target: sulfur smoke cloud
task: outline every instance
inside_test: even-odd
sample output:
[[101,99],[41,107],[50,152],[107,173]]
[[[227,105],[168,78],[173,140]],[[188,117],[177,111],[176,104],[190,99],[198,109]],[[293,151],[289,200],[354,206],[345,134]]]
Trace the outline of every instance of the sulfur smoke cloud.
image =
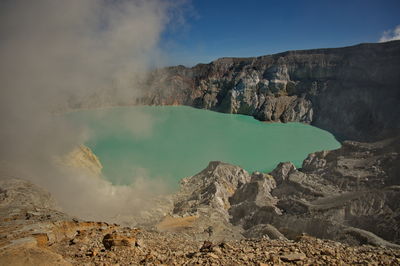
[[[163,191],[164,187],[158,182],[145,181],[145,177],[138,176],[135,188],[113,186],[104,180],[88,177],[83,173],[61,167],[54,162],[54,158],[63,156],[85,141],[88,136],[87,130],[83,127],[70,124],[60,116],[54,115],[54,110],[61,110],[78,99],[83,100],[104,99],[95,95],[103,95],[105,91],[110,98],[106,102],[113,104],[133,100],[140,95],[139,88],[145,73],[163,55],[158,46],[160,37],[166,26],[173,23],[172,14],[176,14],[182,3],[177,4],[168,1],[154,0],[34,0],[2,0],[0,4],[0,111],[1,120],[0,141],[0,157],[2,176],[14,176],[30,180],[46,188],[52,193],[67,212],[85,217],[106,219],[118,215],[134,214],[142,210],[149,198]],[[140,131],[141,123],[139,118],[135,126]],[[149,128],[149,120],[144,125]]]

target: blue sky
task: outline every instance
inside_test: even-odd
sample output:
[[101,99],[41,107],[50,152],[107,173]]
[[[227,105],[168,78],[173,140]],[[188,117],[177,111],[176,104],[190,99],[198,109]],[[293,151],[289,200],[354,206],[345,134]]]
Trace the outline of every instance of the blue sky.
[[173,27],[165,32],[162,38],[162,47],[167,51],[169,58],[169,64],[193,65],[197,63],[207,63],[217,58],[226,56],[235,57],[257,56],[285,51],[289,50],[346,46],[366,42],[377,42],[385,30],[391,30],[400,24],[400,0],[274,0],[191,0],[191,11],[185,13],[186,21],[183,26]]

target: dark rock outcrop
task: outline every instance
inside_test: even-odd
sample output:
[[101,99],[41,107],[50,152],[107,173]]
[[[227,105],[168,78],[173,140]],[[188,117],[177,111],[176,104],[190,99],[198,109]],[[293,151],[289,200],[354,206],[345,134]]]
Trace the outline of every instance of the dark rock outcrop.
[[331,132],[341,139],[366,140],[378,140],[400,127],[400,40],[385,43],[365,44],[342,48],[293,51],[272,55],[249,58],[222,58],[207,64],[200,64],[190,68],[179,66],[157,70],[150,74],[146,93],[137,103],[155,105],[186,105],[223,112],[251,115],[260,120],[288,122],[295,121],[309,123]]

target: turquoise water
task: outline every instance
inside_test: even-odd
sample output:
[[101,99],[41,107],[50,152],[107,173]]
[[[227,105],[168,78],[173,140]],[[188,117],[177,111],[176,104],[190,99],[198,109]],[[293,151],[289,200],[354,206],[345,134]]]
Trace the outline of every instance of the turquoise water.
[[105,177],[115,184],[130,184],[134,177],[141,176],[148,178],[162,178],[172,184],[177,184],[180,179],[184,177],[194,175],[206,167],[210,161],[217,160],[238,165],[251,172],[256,170],[266,172],[272,171],[279,162],[292,161],[297,167],[301,167],[302,162],[309,153],[322,150],[339,148],[340,144],[330,133],[312,126],[299,123],[266,123],[258,121],[250,116],[226,114],[180,106],[142,106],[140,107],[124,107],[90,110],[83,110],[67,114],[74,122],[86,125],[89,129],[90,140],[86,143],[99,158],[103,166],[103,173]]

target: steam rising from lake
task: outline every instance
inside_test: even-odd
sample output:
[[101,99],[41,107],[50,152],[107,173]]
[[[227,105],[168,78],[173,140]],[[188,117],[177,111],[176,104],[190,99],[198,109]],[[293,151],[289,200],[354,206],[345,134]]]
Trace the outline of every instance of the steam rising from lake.
[[[61,117],[53,114],[55,110],[61,110],[78,99],[97,100],[99,104],[129,102],[138,97],[138,90],[146,71],[164,56],[158,47],[161,34],[167,25],[174,23],[174,19],[184,3],[174,4],[170,1],[154,0],[70,0],[66,1],[48,0],[6,0],[0,2],[0,114],[1,118],[0,143],[1,147],[0,156],[2,176],[14,176],[28,179],[48,189],[56,198],[64,209],[72,214],[93,218],[109,218],[117,215],[134,214],[147,207],[148,198],[165,190],[160,182],[147,183],[145,176],[137,176],[136,187],[113,186],[106,181],[88,176],[85,172],[62,167],[55,158],[60,158],[88,139],[88,132],[84,126],[72,125]],[[141,117],[140,112],[132,125],[135,132],[146,134],[151,130],[151,117]]]

